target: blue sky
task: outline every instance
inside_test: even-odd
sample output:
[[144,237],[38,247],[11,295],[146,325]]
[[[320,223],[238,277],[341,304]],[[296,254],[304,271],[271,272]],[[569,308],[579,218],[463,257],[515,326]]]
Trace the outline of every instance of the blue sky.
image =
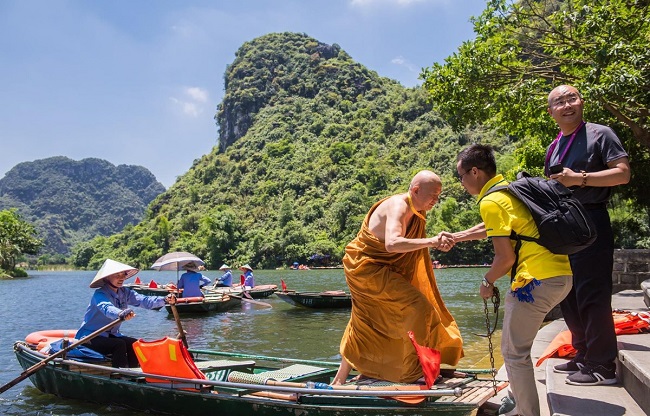
[[480,15],[486,4],[481,0],[189,0],[0,0],[0,178],[18,163],[61,155],[77,160],[89,157],[103,158],[114,164],[132,164],[146,166],[167,188],[190,168],[194,160],[209,152],[216,145],[218,130],[213,117],[223,96],[223,74],[238,48],[245,42],[268,33],[286,31],[304,33],[328,44],[337,43],[355,60],[383,76],[397,80],[407,87],[418,86],[420,69],[445,60],[463,41],[475,38],[469,17]]

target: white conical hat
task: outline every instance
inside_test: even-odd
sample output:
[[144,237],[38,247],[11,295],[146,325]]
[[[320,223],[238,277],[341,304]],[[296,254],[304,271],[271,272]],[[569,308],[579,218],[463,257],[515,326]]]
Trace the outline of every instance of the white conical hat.
[[248,270],[253,271],[253,270],[248,263],[244,265],[239,268],[243,270]]
[[94,278],[90,284],[89,288],[98,288],[104,286],[104,281],[103,279],[119,273],[126,272],[126,279],[130,278],[139,272],[139,269],[130,266],[116,261],[111,259],[106,259],[104,263],[97,273]]
[[218,269],[221,270],[227,270],[232,268],[226,264],[224,264]]

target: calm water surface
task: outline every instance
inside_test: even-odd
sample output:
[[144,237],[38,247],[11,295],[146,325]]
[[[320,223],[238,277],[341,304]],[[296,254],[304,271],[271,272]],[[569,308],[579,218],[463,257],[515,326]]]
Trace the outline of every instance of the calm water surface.
[[[338,349],[341,336],[349,317],[349,310],[313,310],[294,307],[274,296],[264,300],[274,308],[259,307],[247,303],[230,311],[203,316],[181,317],[190,348],[217,349],[296,358],[339,361]],[[96,272],[33,272],[27,278],[0,280],[0,316],[2,320],[0,336],[0,386],[20,375],[21,371],[12,349],[14,341],[21,340],[30,332],[48,329],[78,329],[93,290],[87,287]],[[489,367],[487,342],[471,333],[486,333],[482,299],[477,295],[479,283],[486,269],[476,268],[435,270],[442,296],[458,323],[464,338],[466,355],[459,364],[458,368]],[[83,403],[40,393],[27,379],[0,395],[0,415],[62,415],[133,416],[141,413],[119,408]],[[284,279],[289,289],[317,291],[326,290],[347,290],[342,269],[298,271],[260,270],[255,273],[256,284],[276,284],[280,288],[280,279]],[[137,317],[121,325],[122,333],[147,340],[177,335],[175,320],[165,309],[156,312],[135,307]],[[144,283],[153,279],[160,284],[176,281],[176,272],[143,271],[138,274]],[[214,279],[220,272],[211,271],[204,274]],[[498,338],[494,342],[498,355]],[[499,285],[508,284],[502,278]],[[497,367],[502,359],[497,355]]]

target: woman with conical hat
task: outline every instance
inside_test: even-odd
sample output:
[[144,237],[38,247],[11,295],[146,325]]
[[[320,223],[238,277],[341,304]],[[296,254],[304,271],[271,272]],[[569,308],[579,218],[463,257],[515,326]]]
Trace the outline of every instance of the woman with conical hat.
[[178,289],[183,289],[182,296],[185,297],[203,297],[204,295],[201,288],[211,283],[210,279],[199,272],[200,265],[194,262],[189,262],[181,267],[187,271],[181,275],[178,284]]
[[231,268],[227,264],[223,264],[219,269],[220,271],[224,271],[224,274],[216,281],[215,286],[216,287],[231,287],[232,285],[232,273]]
[[[88,306],[81,327],[76,334],[76,338],[80,339],[109,324],[119,318],[129,320],[136,316],[133,310],[128,306],[136,306],[148,309],[160,308],[167,303],[175,303],[175,298],[171,294],[166,297],[158,296],[145,296],[123,286],[124,281],[138,273],[138,269],[111,259],[107,259],[95,276],[90,284],[90,288],[96,288]],[[123,335],[120,331],[120,324],[116,324],[108,331],[90,340],[86,345],[90,348],[104,355],[112,354],[112,367],[138,367],[139,363],[131,344],[138,339]]]
[[253,269],[247,264],[246,264],[242,266],[241,265],[240,270],[244,271],[243,277],[243,281],[242,285],[247,289],[252,288],[255,286],[255,282],[253,273]]

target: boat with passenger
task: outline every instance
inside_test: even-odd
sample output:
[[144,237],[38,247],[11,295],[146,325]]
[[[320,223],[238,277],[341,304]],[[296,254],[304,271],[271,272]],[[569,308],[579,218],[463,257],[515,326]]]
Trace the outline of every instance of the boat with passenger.
[[[378,380],[349,381],[342,385],[329,385],[340,363],[197,349],[186,349],[182,342],[171,337],[149,342],[140,340],[134,345],[140,364],[140,368],[112,368],[109,360],[75,358],[70,354],[48,360],[48,350],[32,341],[41,337],[28,337],[29,340],[14,342],[14,352],[25,373],[30,373],[29,379],[40,391],[61,397],[106,405],[120,406],[152,414],[192,415],[199,414],[260,415],[317,415],[321,416],[396,415],[433,415],[464,416],[475,415],[479,407],[508,383],[485,379],[485,371],[442,369],[436,383],[429,388],[419,381],[411,384],[395,383]],[[48,333],[48,341],[52,342],[57,334]],[[29,370],[38,367],[37,371]]]

